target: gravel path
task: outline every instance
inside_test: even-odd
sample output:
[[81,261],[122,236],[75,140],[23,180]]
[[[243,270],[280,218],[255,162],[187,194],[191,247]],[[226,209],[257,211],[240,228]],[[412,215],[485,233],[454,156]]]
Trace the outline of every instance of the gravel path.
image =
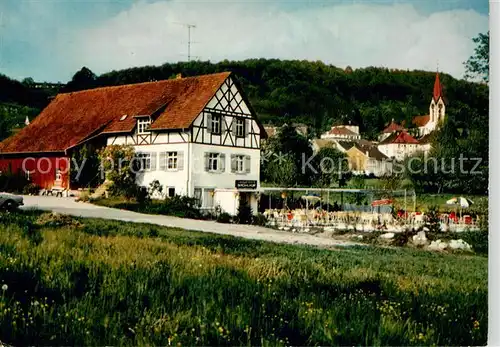
[[301,233],[293,233],[274,230],[262,227],[248,225],[222,224],[210,221],[187,219],[169,216],[143,214],[129,211],[93,205],[89,203],[74,202],[74,198],[63,198],[35,196],[24,196],[24,205],[21,209],[37,209],[75,216],[95,218],[99,218],[129,222],[154,224],[169,227],[174,227],[189,230],[193,230],[218,234],[229,235],[251,239],[290,244],[304,244],[313,246],[324,247],[356,245],[356,243],[342,240],[335,240],[330,236],[321,234],[317,236]]

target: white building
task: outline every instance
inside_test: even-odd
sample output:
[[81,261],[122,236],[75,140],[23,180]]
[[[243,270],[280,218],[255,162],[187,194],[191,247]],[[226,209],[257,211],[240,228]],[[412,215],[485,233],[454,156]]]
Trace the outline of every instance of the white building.
[[[197,95],[195,87],[186,92],[183,88],[175,88],[180,93],[167,96],[165,108],[157,113],[139,113],[121,117],[124,121],[130,117],[136,124],[132,131],[115,133],[111,129],[103,131],[107,136],[107,145],[128,144],[133,145],[142,162],[143,169],[138,176],[138,183],[146,187],[156,179],[161,183],[167,196],[186,195],[198,198],[203,208],[211,209],[218,205],[224,211],[233,215],[237,213],[239,203],[244,199],[257,214],[257,192],[260,187],[260,141],[263,130],[236,80],[228,73],[224,73],[191,78],[184,78],[170,83],[184,83],[187,89],[193,82],[197,82],[210,78],[214,80],[209,84],[211,92],[204,88]],[[190,106],[191,102],[196,103],[198,107]],[[166,84],[169,80],[155,83]],[[204,102],[199,102],[200,97]]]
[[420,146],[418,141],[405,131],[401,131],[399,132],[395,132],[385,139],[378,144],[378,150],[388,157],[394,159],[398,161],[402,161],[406,157],[414,155],[418,151],[420,150]]
[[361,139],[359,132],[359,127],[350,125],[346,126],[342,125],[343,126],[333,126],[330,130],[320,136],[321,139],[334,140],[351,141],[355,141]]

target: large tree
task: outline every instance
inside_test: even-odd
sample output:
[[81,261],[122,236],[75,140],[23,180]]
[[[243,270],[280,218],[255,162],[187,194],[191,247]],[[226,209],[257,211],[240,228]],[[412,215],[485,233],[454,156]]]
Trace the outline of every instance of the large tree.
[[472,79],[479,78],[486,82],[490,81],[489,80],[489,30],[486,34],[480,33],[477,37],[473,38],[473,42],[476,43],[476,47],[472,56],[464,63],[466,68],[466,79]]

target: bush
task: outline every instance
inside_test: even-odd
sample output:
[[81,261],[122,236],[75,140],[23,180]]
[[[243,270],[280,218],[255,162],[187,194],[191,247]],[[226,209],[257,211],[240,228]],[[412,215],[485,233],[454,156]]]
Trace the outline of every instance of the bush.
[[167,197],[162,205],[161,204],[157,212],[161,214],[170,215],[185,218],[200,218],[201,214],[197,206],[197,202],[196,198],[176,195],[172,197]]
[[19,171],[15,173],[7,172],[0,174],[0,191],[12,193],[23,193],[25,187],[30,184],[30,182],[23,173],[19,169]]
[[231,215],[226,212],[223,212],[218,215],[216,220],[218,223],[222,223],[226,224],[231,223],[232,218]]
[[252,220],[252,224],[254,225],[261,226],[266,226],[268,222],[268,221],[267,217],[260,213],[256,214],[258,215],[253,216]]
[[253,216],[253,212],[251,208],[247,203],[240,200],[240,204],[236,215],[235,218],[236,223],[241,224],[251,224],[252,222]]
[[481,230],[479,231],[468,231],[461,233],[461,238],[466,242],[471,245],[472,249],[477,253],[486,254],[488,253],[488,230]]
[[28,195],[38,195],[41,189],[41,187],[33,183],[30,183],[23,188],[23,194]]
[[150,197],[148,189],[144,187],[139,187],[137,188],[136,197],[135,195],[136,200],[140,205],[144,205],[150,203],[151,200]]

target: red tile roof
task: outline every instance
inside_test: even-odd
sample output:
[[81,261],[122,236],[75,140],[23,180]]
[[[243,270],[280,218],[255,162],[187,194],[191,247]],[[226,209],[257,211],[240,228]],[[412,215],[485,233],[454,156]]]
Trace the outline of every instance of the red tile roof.
[[[63,151],[80,143],[84,140],[101,132],[128,132],[133,130],[136,124],[135,115],[152,115],[157,116],[151,126],[152,129],[177,129],[188,128],[230,74],[229,72],[215,74],[159,81],[101,88],[57,95],[55,99],[50,103],[30,125],[24,128],[18,133],[0,143],[0,153],[40,152]],[[128,115],[125,119],[121,120],[124,115]]]
[[358,135],[358,134],[344,127],[333,127],[328,133],[328,134],[337,135]]
[[430,115],[424,115],[420,116],[415,116],[412,121],[412,123],[416,125],[418,127],[422,127],[426,125],[430,120]]
[[405,131],[400,131],[402,132],[396,132],[390,135],[390,136],[379,143],[380,145],[391,144],[416,144],[420,143],[413,137]]
[[406,129],[402,126],[394,122],[394,120],[392,120],[390,124],[381,132],[384,133],[392,133],[398,131],[402,131]]

